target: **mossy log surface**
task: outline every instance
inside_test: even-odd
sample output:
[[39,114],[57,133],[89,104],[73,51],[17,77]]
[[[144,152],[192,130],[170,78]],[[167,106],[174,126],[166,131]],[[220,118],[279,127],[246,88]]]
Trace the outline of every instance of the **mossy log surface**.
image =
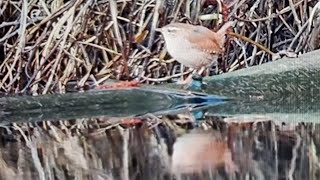
[[[316,50],[299,56],[298,58],[289,58],[285,57],[279,60],[230,72],[219,75],[212,76],[203,78],[203,82],[207,84],[205,89],[202,89],[201,92],[221,96],[238,99],[256,99],[271,100],[284,97],[288,95],[306,97],[304,96],[313,97],[320,95],[320,50]],[[185,86],[174,84],[168,84],[163,86],[178,89],[185,88]]]
[[203,91],[209,94],[221,95],[231,97],[239,97],[243,98],[254,97],[261,97],[264,99],[274,99],[286,95],[303,96],[307,95],[312,97],[318,95],[320,92],[320,50],[316,50],[302,55],[297,58],[284,58],[276,61],[231,72],[219,75],[204,78],[204,82],[208,84],[207,88]]
[[[283,58],[276,61],[231,72],[223,74],[204,78],[203,80],[208,86],[200,91],[209,94],[214,94],[218,96],[225,96],[236,100],[226,104],[222,104],[209,109],[209,113],[216,115],[227,116],[234,116],[245,115],[245,117],[260,115],[276,118],[281,120],[298,121],[319,121],[320,113],[320,50],[316,50],[299,56],[298,58]],[[181,85],[169,84],[171,88],[181,89]]]

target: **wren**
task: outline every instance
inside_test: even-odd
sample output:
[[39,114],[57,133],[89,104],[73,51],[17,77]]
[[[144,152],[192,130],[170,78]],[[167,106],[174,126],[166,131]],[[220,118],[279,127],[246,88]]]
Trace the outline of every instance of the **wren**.
[[216,63],[219,56],[219,54],[223,53],[225,50],[224,46],[226,37],[225,37],[227,29],[233,25],[233,21],[229,21],[224,24],[216,33],[203,26],[198,25],[194,25],[182,23],[172,23],[165,26],[159,29],[164,38],[164,39],[168,53],[177,61],[185,66],[197,70],[195,71],[203,70],[213,65],[213,63]]

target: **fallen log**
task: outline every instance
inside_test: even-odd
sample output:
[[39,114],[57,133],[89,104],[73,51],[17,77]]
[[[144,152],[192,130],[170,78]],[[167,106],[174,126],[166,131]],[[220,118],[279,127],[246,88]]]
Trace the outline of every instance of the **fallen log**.
[[[310,96],[312,97],[320,93],[320,50],[316,50],[299,56],[298,58],[289,58],[285,57],[276,61],[271,62],[256,66],[254,66],[219,75],[212,76],[203,78],[203,82],[207,84],[207,88],[200,90],[204,93],[243,99],[253,98],[262,99],[273,99],[280,98],[285,95],[306,96]],[[164,86],[179,89],[183,88],[181,85],[172,84]]]

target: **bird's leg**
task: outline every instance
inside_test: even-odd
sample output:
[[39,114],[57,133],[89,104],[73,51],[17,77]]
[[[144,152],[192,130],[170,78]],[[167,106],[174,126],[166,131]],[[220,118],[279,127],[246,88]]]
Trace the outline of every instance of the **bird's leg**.
[[182,79],[177,82],[177,84],[187,84],[191,83],[193,75],[196,73],[196,69],[195,69],[191,71],[193,72],[192,73],[188,75],[189,76],[185,79],[184,80],[182,75]]
[[190,75],[181,83],[184,84],[190,84],[194,78],[197,79],[202,78],[202,74],[206,68],[205,67],[201,67],[203,68],[194,69]]
[[178,84],[179,84],[184,81],[184,76],[182,72],[184,72],[184,67],[182,64],[180,67],[181,76],[179,82],[178,80]]
[[[206,67],[201,67],[197,73],[199,73],[197,74],[201,76],[206,69]],[[208,72],[206,70],[206,75],[208,75]]]
[[[177,84],[187,84],[191,83],[191,82],[193,78],[193,77],[197,79],[202,78],[202,74],[204,73],[207,68],[205,67],[201,67],[200,69],[198,68],[193,70],[192,72],[185,80],[183,79],[177,82]],[[206,75],[210,73],[206,72]]]
[[203,73],[206,69],[206,67],[201,67],[199,70],[199,68],[195,70],[192,74],[192,79],[197,80],[199,80],[203,78],[202,73],[203,75]]

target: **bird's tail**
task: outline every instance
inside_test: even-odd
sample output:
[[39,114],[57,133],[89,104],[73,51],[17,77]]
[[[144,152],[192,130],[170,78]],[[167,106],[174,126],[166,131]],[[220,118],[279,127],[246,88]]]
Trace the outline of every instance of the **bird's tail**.
[[[228,29],[229,28],[234,25],[235,22],[233,21],[229,21],[225,23],[216,33],[218,36],[216,37],[225,37],[226,33]],[[223,47],[225,42],[225,38],[217,38],[221,41],[217,42],[219,43],[219,46]]]

